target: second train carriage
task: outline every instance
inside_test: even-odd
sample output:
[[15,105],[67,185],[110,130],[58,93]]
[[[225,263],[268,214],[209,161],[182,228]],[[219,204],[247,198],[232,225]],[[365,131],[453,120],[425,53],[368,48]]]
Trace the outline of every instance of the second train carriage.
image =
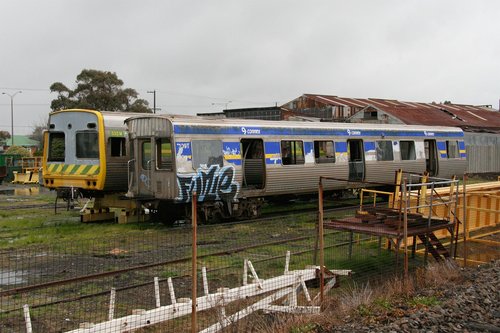
[[256,120],[187,118],[161,115],[132,117],[126,120],[135,159],[129,165],[129,181],[128,196],[149,203],[158,208],[164,220],[171,222],[183,215],[189,212],[188,204],[195,190],[198,196],[199,205],[205,218],[258,215],[263,198],[268,196],[313,193],[317,190],[319,176],[330,176],[354,182],[350,184],[343,181],[331,181],[325,185],[325,189],[343,189],[359,181],[392,183],[397,169],[421,173],[427,170],[431,176],[446,177],[465,172],[466,156],[463,133],[459,128],[397,125],[257,121]]

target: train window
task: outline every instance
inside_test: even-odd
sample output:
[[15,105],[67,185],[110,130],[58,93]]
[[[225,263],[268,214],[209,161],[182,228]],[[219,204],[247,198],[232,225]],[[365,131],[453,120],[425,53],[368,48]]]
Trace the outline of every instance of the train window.
[[448,158],[458,158],[459,156],[458,142],[456,141],[446,141],[446,145],[447,155]]
[[65,162],[65,134],[61,132],[51,132],[49,134],[48,161],[59,162]]
[[376,155],[377,161],[390,161],[394,160],[393,155],[393,145],[392,141],[388,141],[387,140],[383,141],[376,141]]
[[172,152],[171,141],[167,138],[160,138],[156,140],[156,145],[157,153],[156,151],[157,168],[163,170],[172,170],[173,165]]
[[282,141],[281,143],[282,165],[300,164],[304,164],[303,141]]
[[334,145],[333,141],[314,141],[314,147],[315,159],[316,163],[335,163],[335,152]]
[[149,170],[152,157],[151,150],[151,142],[149,141],[143,141],[141,147],[141,155],[142,157],[141,161],[142,167],[144,170]]
[[126,142],[125,138],[115,137],[111,137],[109,140],[110,152],[112,157],[119,157],[126,156]]
[[83,131],[76,133],[76,157],[84,159],[93,159],[98,158],[99,153],[98,142],[98,133],[95,131]]
[[193,167],[197,168],[201,166],[205,166],[218,165],[222,167],[223,163],[222,142],[219,140],[192,140],[192,155]]
[[414,141],[400,141],[400,146],[401,160],[416,160],[415,143]]

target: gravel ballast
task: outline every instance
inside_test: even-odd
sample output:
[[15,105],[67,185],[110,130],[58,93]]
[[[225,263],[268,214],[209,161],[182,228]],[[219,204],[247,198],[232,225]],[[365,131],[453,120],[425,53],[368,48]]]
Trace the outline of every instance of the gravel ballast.
[[411,332],[500,332],[500,259],[496,261],[476,268],[469,268],[462,270],[460,281],[455,281],[435,287],[425,288],[415,292],[414,298],[435,299],[435,304],[423,306],[412,306],[405,302],[395,304],[391,311],[391,315],[384,317],[382,321],[374,314],[348,316],[342,324],[333,327],[331,332]]

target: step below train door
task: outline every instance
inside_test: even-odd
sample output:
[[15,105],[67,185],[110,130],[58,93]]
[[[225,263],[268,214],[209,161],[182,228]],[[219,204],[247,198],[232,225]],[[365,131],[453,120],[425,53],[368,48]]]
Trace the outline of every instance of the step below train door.
[[363,141],[360,139],[351,139],[347,141],[348,145],[349,171],[349,181],[364,181],[365,167],[364,156]]
[[262,139],[241,139],[242,153],[242,187],[249,189],[263,189],[265,185],[266,172],[265,167],[265,159],[263,143]]
[[426,163],[426,169],[429,173],[429,176],[436,176],[438,173],[438,166],[437,151],[436,140],[424,140],[424,144]]

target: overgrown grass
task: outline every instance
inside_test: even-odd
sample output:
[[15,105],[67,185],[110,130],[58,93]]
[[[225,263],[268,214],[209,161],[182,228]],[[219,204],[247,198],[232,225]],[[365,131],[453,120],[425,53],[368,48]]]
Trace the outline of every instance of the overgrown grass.
[[[449,263],[429,265],[427,269],[419,270],[420,277],[418,280],[415,276],[406,282],[396,276],[376,285],[368,283],[363,284],[353,283],[327,298],[323,304],[324,312],[314,315],[278,315],[267,321],[263,315],[252,318],[253,321],[262,323],[257,331],[282,333],[289,332],[325,332],[336,331],[336,326],[342,325],[347,321],[363,322],[368,325],[374,322],[388,322],[403,315],[405,311],[413,312],[417,309],[440,305],[442,301],[436,296],[419,295],[418,291],[425,287],[443,285],[448,285],[452,282],[459,283],[460,269],[456,266]],[[444,272],[439,280],[435,278],[438,271]]]

